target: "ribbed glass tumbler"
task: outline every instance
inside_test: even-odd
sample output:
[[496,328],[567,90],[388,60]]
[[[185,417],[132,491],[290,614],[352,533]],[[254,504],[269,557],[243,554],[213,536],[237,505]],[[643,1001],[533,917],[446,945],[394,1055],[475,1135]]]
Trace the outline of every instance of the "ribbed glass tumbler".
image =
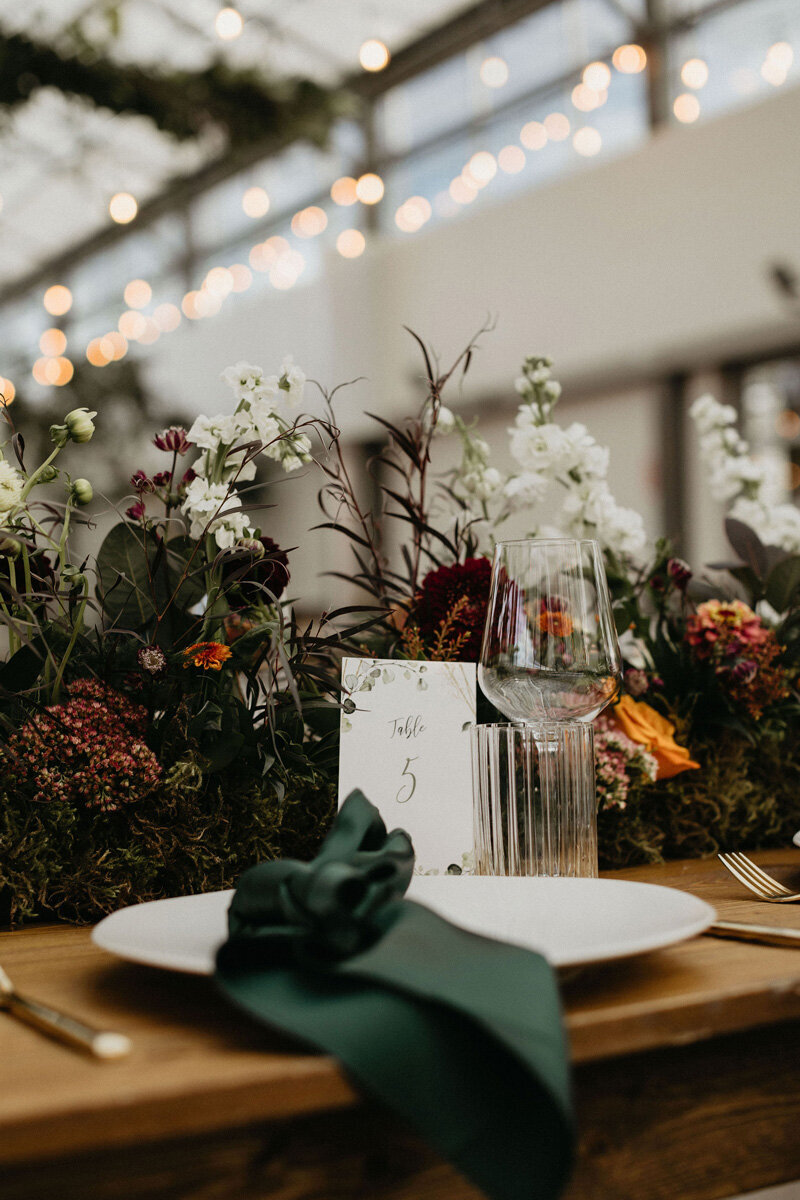
[[595,772],[593,730],[589,722],[545,722],[535,726],[506,723],[475,725],[470,730],[472,752],[475,874],[479,875],[596,877],[598,873]]

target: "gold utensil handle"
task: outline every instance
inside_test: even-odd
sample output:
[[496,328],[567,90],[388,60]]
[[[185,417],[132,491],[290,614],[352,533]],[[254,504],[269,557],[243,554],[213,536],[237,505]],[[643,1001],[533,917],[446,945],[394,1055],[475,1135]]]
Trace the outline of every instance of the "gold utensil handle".
[[110,1031],[98,1030],[47,1006],[22,996],[15,992],[4,997],[4,1005],[9,1012],[50,1036],[102,1059],[113,1059],[125,1056],[130,1052],[132,1042],[124,1035]]
[[704,933],[711,936],[800,948],[800,930],[747,923],[719,921],[712,924]]

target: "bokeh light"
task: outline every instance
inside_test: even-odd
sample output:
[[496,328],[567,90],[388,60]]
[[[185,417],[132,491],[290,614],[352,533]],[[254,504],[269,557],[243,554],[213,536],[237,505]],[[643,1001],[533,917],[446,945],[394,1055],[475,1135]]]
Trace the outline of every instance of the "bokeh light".
[[596,155],[602,150],[602,138],[598,130],[589,126],[585,126],[576,131],[573,138],[573,146],[577,153],[586,157],[591,157]]
[[297,213],[292,219],[291,225],[293,233],[298,237],[306,239],[318,236],[324,231],[328,223],[327,214],[319,206],[309,206]]
[[152,290],[149,284],[143,279],[135,279],[128,282],[124,290],[123,296],[126,304],[129,308],[136,309],[140,309],[146,307],[150,302],[152,298]]
[[369,72],[379,72],[387,66],[390,60],[390,55],[386,46],[380,39],[367,39],[361,46],[359,53],[359,62],[363,69]]
[[101,351],[105,357],[111,360],[116,361],[122,358],[127,353],[128,345],[127,339],[117,330],[108,333],[101,337],[99,345]]
[[548,115],[544,121],[544,128],[548,137],[554,141],[563,141],[569,136],[570,130],[570,123],[567,117],[563,114],[559,112],[555,112]]
[[343,206],[348,206],[356,203],[358,199],[357,188],[357,180],[351,177],[347,176],[337,179],[333,184],[330,192],[332,200],[338,205]]
[[95,366],[102,367],[106,366],[110,360],[110,357],[106,355],[101,347],[101,338],[95,337],[89,342],[86,348],[86,357],[90,364]]
[[686,87],[696,90],[698,90],[705,86],[709,77],[709,70],[707,64],[703,59],[697,58],[691,58],[684,63],[681,72],[681,80]]
[[60,316],[65,314],[70,310],[73,300],[71,291],[65,285],[52,285],[45,291],[43,299],[43,306],[48,313],[55,316]]
[[613,65],[622,74],[634,74],[639,73],[645,69],[647,62],[647,56],[645,50],[639,45],[634,43],[619,46],[614,52],[612,59]]
[[509,69],[505,61],[500,56],[489,56],[482,62],[480,69],[480,77],[485,86],[495,89],[503,87],[509,80]]
[[602,91],[607,89],[611,81],[611,72],[606,63],[600,61],[596,61],[589,64],[584,70],[582,74],[582,80],[585,86],[596,92]]
[[522,129],[520,135],[520,140],[525,147],[531,150],[538,150],[543,148],[546,144],[548,140],[548,133],[543,124],[537,121],[530,121]]
[[126,192],[118,192],[109,201],[108,210],[112,220],[119,224],[127,224],[133,221],[138,212],[138,204],[134,196]]
[[182,319],[180,310],[174,303],[162,303],[155,308],[153,314],[153,319],[159,329],[163,332],[171,332],[178,328]]
[[346,229],[339,234],[336,242],[337,250],[341,256],[350,259],[358,257],[364,252],[366,245],[366,240],[363,234],[357,229]]
[[126,338],[132,340],[137,340],[144,330],[146,325],[146,319],[140,312],[130,309],[122,313],[118,321],[118,331]]
[[700,114],[700,103],[696,96],[690,93],[683,93],[675,98],[673,105],[674,116],[682,123],[692,123],[697,120]]
[[16,389],[14,383],[7,377],[0,376],[0,405],[7,406],[14,402],[16,394]]
[[221,40],[229,41],[234,40],[240,36],[243,30],[244,21],[240,13],[234,7],[223,7],[217,14],[214,24],[217,35]]
[[260,218],[266,215],[270,207],[270,200],[268,194],[261,186],[251,186],[244,191],[242,198],[242,209],[247,216],[256,219]]
[[385,189],[383,181],[379,175],[372,173],[366,173],[359,178],[356,184],[356,193],[357,197],[362,203],[372,205],[378,203],[383,197]]
[[234,263],[229,269],[233,284],[232,289],[234,293],[240,293],[245,291],[251,286],[253,279],[251,271],[244,264],[238,263]]
[[41,354],[50,357],[56,357],[63,354],[67,345],[67,339],[62,330],[55,328],[51,328],[44,331],[40,337],[39,342]]
[[526,157],[524,152],[520,147],[513,145],[508,145],[499,152],[497,161],[501,170],[508,174],[516,174],[522,171],[526,164]]

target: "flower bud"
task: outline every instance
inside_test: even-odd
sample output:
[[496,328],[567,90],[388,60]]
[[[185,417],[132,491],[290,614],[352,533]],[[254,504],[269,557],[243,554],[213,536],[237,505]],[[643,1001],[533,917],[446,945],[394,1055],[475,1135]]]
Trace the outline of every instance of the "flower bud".
[[74,441],[80,443],[88,442],[93,436],[95,428],[92,418],[97,415],[95,411],[90,411],[84,407],[70,411],[65,418],[64,423],[69,438]]
[[9,537],[4,537],[0,539],[0,557],[11,559],[16,559],[21,552],[21,544],[19,540]]
[[70,499],[75,503],[79,505],[88,505],[93,500],[93,489],[91,484],[86,478],[79,478],[72,481],[70,489]]
[[237,542],[234,548],[235,552],[245,552],[255,560],[259,560],[265,556],[266,550],[262,540],[255,538],[246,538]]
[[73,588],[83,587],[87,581],[85,574],[78,568],[67,564],[63,569],[61,573],[62,582],[68,587]]
[[46,484],[52,482],[58,477],[59,471],[54,465],[51,464],[45,467],[38,473],[37,482],[40,484]]

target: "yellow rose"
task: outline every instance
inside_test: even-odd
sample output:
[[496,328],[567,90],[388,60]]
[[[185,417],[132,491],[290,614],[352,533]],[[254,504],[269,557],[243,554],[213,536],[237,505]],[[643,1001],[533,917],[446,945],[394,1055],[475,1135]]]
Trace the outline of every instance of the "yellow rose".
[[636,700],[624,694],[612,710],[612,715],[623,732],[633,741],[645,747],[656,759],[658,766],[657,779],[670,778],[688,769],[698,769],[700,764],[692,760],[688,749],[677,744],[674,739],[675,726],[645,702]]

